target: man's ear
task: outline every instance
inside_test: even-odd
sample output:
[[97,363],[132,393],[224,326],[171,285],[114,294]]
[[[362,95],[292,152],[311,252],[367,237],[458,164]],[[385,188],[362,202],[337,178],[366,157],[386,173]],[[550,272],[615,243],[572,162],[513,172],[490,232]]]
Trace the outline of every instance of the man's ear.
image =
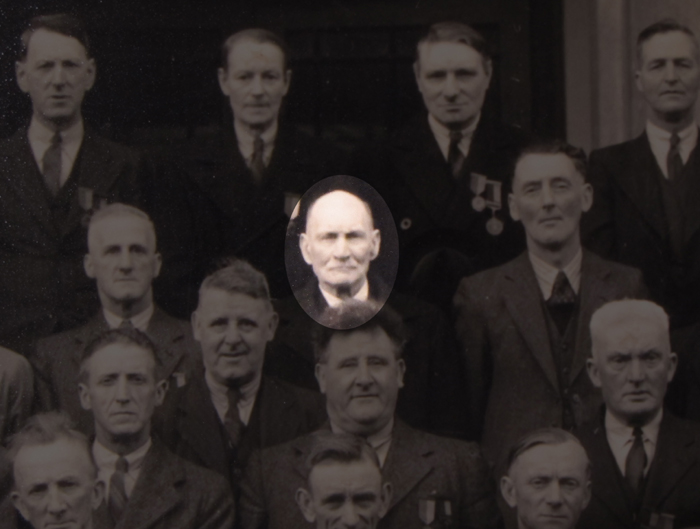
[[163,379],[158,382],[156,386],[155,397],[155,406],[160,406],[163,402],[166,394],[169,387],[169,383],[167,379]]
[[162,258],[161,254],[157,252],[157,253],[154,254],[154,270],[153,277],[156,278],[159,276],[161,270],[162,264]]
[[88,389],[87,385],[83,383],[78,383],[78,389],[81,406],[84,410],[91,410],[91,400]]
[[422,92],[421,88],[420,73],[420,69],[419,60],[416,60],[413,64],[413,70],[415,78],[419,92],[423,93]]
[[96,510],[104,500],[106,487],[104,482],[100,480],[96,480],[93,490],[92,499],[92,509]]
[[398,375],[398,387],[400,388],[404,387],[404,377],[406,369],[406,366],[404,361],[402,358],[397,361]]
[[86,90],[90,90],[94,85],[96,77],[96,63],[94,59],[90,58],[87,62],[87,72],[88,80],[86,84]]
[[306,489],[302,488],[298,488],[295,494],[295,500],[307,522],[312,523],[316,522],[316,514],[313,508],[312,503],[311,495]]
[[374,229],[371,234],[371,239],[372,247],[370,255],[370,260],[374,260],[378,255],[380,250],[381,242],[381,234],[378,229]]
[[272,314],[269,321],[267,330],[268,332],[268,341],[273,340],[279,323],[279,317],[277,313],[273,310]]
[[217,76],[220,89],[223,94],[228,97],[230,95],[227,83],[227,79],[228,75],[227,71],[223,67],[219,67],[217,71]]
[[517,498],[515,490],[515,485],[513,481],[510,477],[506,475],[501,478],[500,485],[501,492],[505,501],[511,508],[516,507],[517,503]]
[[518,208],[514,194],[510,193],[508,196],[508,202],[510,214],[512,219],[516,221],[520,221],[520,216]]
[[483,61],[483,65],[484,71],[488,79],[488,85],[490,88],[490,83],[492,79],[493,68],[493,64],[491,60],[492,59],[486,59]]
[[668,372],[668,376],[667,378],[668,382],[671,382],[674,376],[677,369],[678,361],[678,357],[676,353],[671,352],[669,355],[669,360],[670,364]]
[[595,388],[599,388],[602,386],[602,382],[600,378],[600,373],[597,364],[593,358],[588,358],[586,362],[586,366],[589,377]]
[[285,87],[283,93],[284,96],[286,96],[288,92],[291,83],[292,71],[293,70],[289,69],[285,71],[285,77],[284,75],[285,81]]
[[637,89],[640,93],[643,93],[643,87],[641,81],[641,71],[636,69],[635,74],[635,85]]
[[317,363],[315,367],[315,374],[321,393],[324,394],[326,393],[326,372],[325,374],[326,365],[322,363]]
[[15,508],[28,523],[29,521],[29,514],[25,504],[23,500],[17,491],[12,491],[11,495],[11,499],[13,504]]
[[592,484],[590,480],[588,480],[585,485],[585,497],[583,502],[583,506],[582,510],[586,510],[585,509],[588,505],[590,501],[592,493]]
[[382,518],[385,516],[389,509],[391,502],[393,491],[391,483],[385,482],[382,486],[382,492],[380,500],[381,500],[381,505],[379,511],[379,517]]
[[96,277],[95,270],[94,262],[89,252],[84,257],[83,266],[84,264],[84,270],[88,278],[94,279]]
[[201,340],[199,327],[200,321],[199,316],[197,310],[194,310],[191,316],[191,323],[193,334],[193,338],[198,342]]
[[594,196],[594,192],[593,188],[590,183],[584,183],[582,190],[582,194],[581,198],[582,202],[582,206],[581,208],[583,212],[589,211],[593,204]]
[[305,233],[301,233],[299,240],[299,245],[302,256],[304,260],[308,265],[312,265],[312,260],[310,254],[309,247],[308,249],[309,244],[308,237]]
[[29,92],[29,89],[26,77],[26,69],[27,65],[25,61],[16,61],[15,64],[16,79],[19,87],[22,92],[27,93]]

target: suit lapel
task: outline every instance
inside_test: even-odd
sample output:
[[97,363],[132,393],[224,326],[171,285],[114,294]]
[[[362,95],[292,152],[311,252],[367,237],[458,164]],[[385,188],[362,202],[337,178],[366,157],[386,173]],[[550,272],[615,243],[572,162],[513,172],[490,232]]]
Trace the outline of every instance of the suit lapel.
[[556,368],[552,354],[550,340],[545,317],[541,303],[542,295],[526,251],[505,271],[504,300],[511,317],[516,325],[531,352],[540,365],[551,384],[558,391],[559,385],[557,377]]
[[[281,442],[281,438],[291,438],[285,434],[285,429],[295,427],[289,418],[293,415],[289,412],[294,406],[295,402],[273,379],[263,376],[251,417],[251,423],[253,419],[252,415],[257,414],[260,436],[260,446],[267,446]],[[295,436],[296,431],[291,431],[291,437]]]
[[159,345],[158,349],[165,371],[164,376],[169,377],[174,369],[179,363],[181,358],[185,354],[183,350],[171,347],[172,344],[183,339],[184,335],[177,327],[172,325],[172,319],[164,312],[160,308],[155,307],[154,312],[148,324],[147,333],[154,342]]
[[75,346],[72,352],[72,359],[75,364],[79,368],[84,347],[96,336],[101,333],[109,330],[109,327],[101,310],[100,310],[98,314],[90,320],[88,322],[75,337]]
[[687,244],[700,228],[700,214],[697,213],[697,205],[700,201],[700,149],[697,144],[688,161],[684,176],[685,180],[683,201],[685,206],[683,211],[685,220],[684,235],[684,242]]

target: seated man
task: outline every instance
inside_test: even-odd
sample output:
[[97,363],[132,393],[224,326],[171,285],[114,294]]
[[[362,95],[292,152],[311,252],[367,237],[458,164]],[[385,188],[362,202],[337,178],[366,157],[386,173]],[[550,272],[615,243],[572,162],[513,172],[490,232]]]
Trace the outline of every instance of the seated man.
[[31,366],[24,357],[0,346],[0,444],[5,445],[8,439],[22,427],[32,410],[34,395],[34,378]]
[[317,393],[262,375],[267,346],[274,336],[278,318],[272,306],[265,276],[245,261],[237,260],[207,277],[200,288],[199,305],[191,317],[195,339],[201,344],[203,365],[189,384],[174,389],[166,405],[157,414],[157,430],[168,446],[180,456],[222,474],[236,486],[249,455],[255,449],[285,442],[307,433],[318,427],[326,418],[322,397]]
[[228,529],[232,527],[234,516],[233,496],[225,480],[215,473],[190,463],[171,453],[160,440],[151,436],[151,420],[155,407],[162,404],[168,383],[161,375],[161,367],[153,344],[144,333],[134,329],[108,330],[94,339],[85,349],[80,366],[79,391],[82,406],[93,413],[96,434],[91,451],[97,466],[98,478],[106,484],[106,499],[96,516],[96,528],[136,529],[141,528],[197,529],[202,527]]
[[10,455],[13,464],[14,484],[11,496],[15,506],[22,516],[36,529],[44,529],[50,527],[69,527],[77,529],[94,529],[93,512],[102,503],[104,494],[104,483],[99,481],[87,438],[81,433],[71,428],[68,416],[54,412],[32,416],[25,426],[13,439],[10,445]]
[[82,350],[94,336],[109,329],[122,328],[135,328],[147,334],[155,342],[165,376],[172,378],[173,386],[185,384],[189,379],[198,348],[187,323],[171,317],[153,304],[152,283],[160,271],[161,259],[156,250],[156,237],[153,225],[147,215],[134,207],[122,204],[112,204],[101,209],[91,218],[88,230],[88,253],[83,261],[87,277],[95,279],[102,308],[86,325],[39,341],[32,359],[36,370],[40,407],[45,410],[58,409],[66,411],[77,424],[78,429],[89,434],[93,432],[93,418],[81,408],[75,382],[78,372]]
[[557,428],[547,428],[537,430],[526,435],[511,449],[507,463],[507,474],[501,478],[501,491],[506,502],[511,508],[515,508],[518,521],[518,529],[548,529],[555,527],[562,529],[574,529],[582,512],[588,504],[591,496],[590,465],[587,455],[580,443],[571,433]]
[[594,385],[602,389],[605,408],[596,421],[582,427],[577,433],[590,458],[593,467],[591,504],[583,514],[579,527],[599,529],[651,527],[672,527],[679,528],[700,526],[700,504],[697,500],[700,487],[700,424],[676,418],[663,408],[667,386],[676,372],[677,356],[671,352],[669,334],[669,318],[662,308],[649,301],[624,300],[608,303],[595,312],[591,320],[592,357],[587,364],[589,374]]
[[306,487],[300,487],[296,494],[296,501],[308,523],[315,523],[318,529],[340,529],[350,527],[361,529],[376,529],[380,519],[386,514],[391,497],[391,485],[383,480],[378,457],[369,444],[361,437],[317,431],[314,435],[314,444],[307,460],[308,481]]
[[[393,485],[393,495],[381,526],[399,529],[423,528],[432,521],[431,527],[490,528],[498,525],[499,517],[489,471],[476,445],[428,434],[413,429],[395,417],[395,408],[399,390],[403,385],[405,365],[400,355],[405,336],[400,317],[386,306],[362,326],[346,331],[320,327],[314,338],[317,362],[316,371],[321,390],[326,396],[330,432],[362,436],[374,448],[379,459],[383,477]],[[240,519],[244,528],[292,529],[308,527],[304,518],[294,505],[295,492],[308,482],[306,463],[314,443],[314,435],[308,435],[279,446],[256,452],[248,465],[241,488]]]

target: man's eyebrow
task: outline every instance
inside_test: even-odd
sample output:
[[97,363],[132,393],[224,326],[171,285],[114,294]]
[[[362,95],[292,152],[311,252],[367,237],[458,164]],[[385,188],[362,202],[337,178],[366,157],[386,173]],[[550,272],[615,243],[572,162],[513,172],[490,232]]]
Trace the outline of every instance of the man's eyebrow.
[[329,495],[323,498],[322,501],[323,504],[332,503],[336,503],[344,501],[345,497],[345,495],[341,493],[337,493]]

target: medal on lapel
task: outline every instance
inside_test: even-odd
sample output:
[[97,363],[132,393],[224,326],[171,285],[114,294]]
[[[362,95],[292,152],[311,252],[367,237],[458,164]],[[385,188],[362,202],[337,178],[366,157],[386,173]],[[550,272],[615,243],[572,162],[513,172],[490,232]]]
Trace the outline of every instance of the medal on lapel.
[[92,189],[90,188],[79,186],[78,189],[78,200],[81,208],[86,211],[89,211],[93,209],[94,193]]
[[439,527],[452,527],[452,505],[450,500],[437,494],[437,491],[433,491],[428,497],[419,500],[419,518],[424,525],[426,529],[430,529],[433,523],[437,520]]
[[432,498],[426,499],[419,499],[419,518],[425,525],[426,528],[429,528],[435,518],[435,514],[436,500]]
[[501,192],[502,182],[487,179],[485,193],[485,204],[491,211],[491,217],[486,224],[486,229],[489,234],[493,236],[499,236],[503,231],[504,225],[502,221],[496,216],[496,212],[502,208]]
[[471,173],[470,178],[470,189],[475,196],[472,200],[471,205],[475,211],[480,212],[484,210],[486,206],[486,201],[482,195],[486,189],[486,185],[488,180],[486,176],[475,173]]

